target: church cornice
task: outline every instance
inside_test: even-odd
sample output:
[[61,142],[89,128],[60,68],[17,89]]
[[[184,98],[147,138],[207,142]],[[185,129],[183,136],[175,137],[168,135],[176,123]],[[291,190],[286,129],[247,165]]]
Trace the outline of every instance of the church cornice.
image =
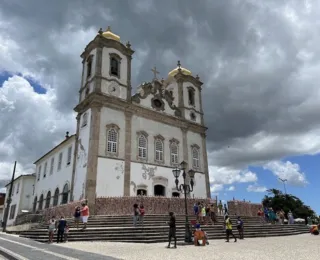
[[186,75],[182,73],[179,73],[174,76],[174,78],[175,78],[177,82],[189,82],[193,84],[195,86],[201,91],[203,83],[204,82],[202,82],[197,78],[196,78],[191,75]]
[[95,105],[95,106],[106,107],[117,110],[130,113],[151,120],[174,126],[180,128],[187,128],[191,131],[201,133],[205,133],[207,129],[206,127],[189,121],[183,118],[161,113],[141,106],[137,104],[132,103],[128,103],[127,101],[108,96],[102,93],[98,93],[92,92],[87,97],[87,98],[77,105],[73,110],[78,113],[83,113],[91,107]]

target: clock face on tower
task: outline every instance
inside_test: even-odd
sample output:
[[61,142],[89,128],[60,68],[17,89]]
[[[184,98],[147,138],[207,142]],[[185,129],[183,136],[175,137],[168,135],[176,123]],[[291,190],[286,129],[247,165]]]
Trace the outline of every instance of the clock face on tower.
[[120,94],[120,86],[116,83],[114,82],[110,84],[108,88],[108,91],[110,95],[119,96]]

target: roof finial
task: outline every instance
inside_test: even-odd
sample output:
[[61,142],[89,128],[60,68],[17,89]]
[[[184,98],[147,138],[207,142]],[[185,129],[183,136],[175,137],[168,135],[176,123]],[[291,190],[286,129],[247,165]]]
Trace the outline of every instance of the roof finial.
[[131,49],[131,45],[129,40],[126,44],[126,47],[129,49]]
[[106,31],[112,32],[111,31],[111,26],[108,26]]
[[159,70],[158,72],[156,67],[155,65],[153,69],[150,70],[153,72],[154,76],[154,80],[158,79],[157,78],[157,74],[159,74]]
[[100,36],[103,32],[102,28],[100,28],[98,32],[99,35],[100,33]]
[[179,72],[181,72],[181,64],[179,59],[177,64]]
[[69,132],[67,130],[65,138],[68,139],[69,137]]
[[197,81],[198,80],[200,80],[200,78],[198,74],[196,76]]

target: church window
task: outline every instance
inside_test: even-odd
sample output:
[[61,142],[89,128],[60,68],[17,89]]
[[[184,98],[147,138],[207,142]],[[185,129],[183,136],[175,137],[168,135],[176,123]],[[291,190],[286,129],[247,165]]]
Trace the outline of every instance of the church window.
[[87,78],[91,77],[92,71],[92,56],[90,56],[87,61]]
[[42,193],[39,200],[39,203],[38,210],[42,210],[43,206],[44,197]]
[[45,208],[49,208],[51,199],[51,191],[48,191],[46,198],[45,204]]
[[47,177],[46,176],[47,168],[47,162],[45,162],[43,173],[43,178]]
[[199,164],[200,158],[199,149],[197,147],[193,147],[192,150],[192,160],[193,168],[199,168],[200,166],[200,162]]
[[147,196],[147,190],[143,189],[138,189],[137,192],[137,196]]
[[107,133],[107,152],[112,153],[117,153],[117,148],[118,134],[116,130],[114,129],[109,129]]
[[115,76],[119,78],[120,78],[120,69],[121,57],[117,54],[115,53],[111,53],[110,56],[110,74],[111,76]]
[[50,172],[50,176],[51,175],[53,174],[54,166],[54,158],[55,157],[51,158]]
[[158,161],[163,161],[163,143],[162,141],[158,139],[158,140],[155,141],[155,160]]
[[89,87],[86,87],[85,92],[85,97],[87,97],[89,95],[90,91]]
[[62,151],[59,155],[58,166],[58,171],[61,170],[62,160],[63,154]]
[[57,206],[58,205],[59,197],[59,188],[56,188],[53,199],[53,206]]
[[171,163],[174,164],[178,164],[178,145],[176,143],[172,143],[170,148],[171,156]]
[[83,127],[87,125],[88,121],[88,114],[86,113],[84,113],[82,119],[82,125],[81,126]]
[[69,188],[67,183],[66,183],[63,188],[62,195],[62,199],[61,204],[67,204],[68,202]]
[[190,114],[190,118],[192,121],[196,121],[196,116],[194,112],[191,112]]
[[148,158],[147,157],[147,140],[145,136],[144,135],[140,135],[138,139],[138,157],[144,159]]
[[68,149],[67,166],[68,165],[70,165],[72,156],[72,147],[71,145]]
[[189,88],[188,91],[188,97],[189,105],[194,106],[195,104],[195,92],[193,88]]
[[40,164],[38,171],[37,180],[38,182],[40,179],[41,172],[41,168],[42,168]]

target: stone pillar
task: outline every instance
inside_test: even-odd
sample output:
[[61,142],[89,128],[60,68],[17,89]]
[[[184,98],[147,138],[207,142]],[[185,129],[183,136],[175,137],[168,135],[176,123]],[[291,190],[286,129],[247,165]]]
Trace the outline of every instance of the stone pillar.
[[130,102],[131,102],[132,91],[131,82],[131,62],[132,58],[131,56],[127,56],[127,101]]
[[[189,160],[188,145],[188,141],[187,136],[188,128],[184,127],[181,127],[182,134],[182,138],[183,154],[183,161],[187,162],[188,164],[188,168],[186,170],[187,175],[186,178],[186,183],[188,184],[190,183],[190,179],[188,173],[189,169],[193,168],[192,167],[192,165],[190,165]],[[189,197],[192,195],[190,194],[186,195]]]
[[125,153],[124,172],[124,196],[130,196],[130,192],[131,172],[131,159],[132,139],[132,112],[130,111],[125,111]]
[[94,78],[95,86],[95,91],[97,92],[101,92],[101,81],[102,59],[102,47],[98,47],[96,51],[96,55],[95,72],[95,80]]
[[202,95],[202,90],[200,86],[199,89],[199,100],[200,110],[201,116],[200,114],[201,118],[201,124],[204,125],[204,115],[203,110]]
[[75,140],[75,144],[73,158],[73,164],[71,184],[70,195],[70,201],[74,201],[74,185],[76,170],[77,158],[78,150],[78,146],[79,134],[80,124],[81,114],[78,114],[76,118],[77,122],[77,126]]
[[179,108],[181,112],[181,115],[184,119],[185,117],[184,100],[183,91],[184,93],[183,88],[183,80],[184,79],[180,78],[178,80],[177,78],[178,90],[178,108]]
[[91,107],[90,135],[89,140],[88,158],[87,165],[87,172],[85,190],[85,195],[92,213],[90,214],[94,214],[95,210],[96,186],[97,170],[99,147],[100,122],[101,114],[101,106],[95,105]]
[[206,188],[207,198],[211,198],[210,185],[209,173],[208,162],[207,154],[206,141],[206,134],[204,133],[201,134],[202,140],[203,158],[203,171],[205,175]]

